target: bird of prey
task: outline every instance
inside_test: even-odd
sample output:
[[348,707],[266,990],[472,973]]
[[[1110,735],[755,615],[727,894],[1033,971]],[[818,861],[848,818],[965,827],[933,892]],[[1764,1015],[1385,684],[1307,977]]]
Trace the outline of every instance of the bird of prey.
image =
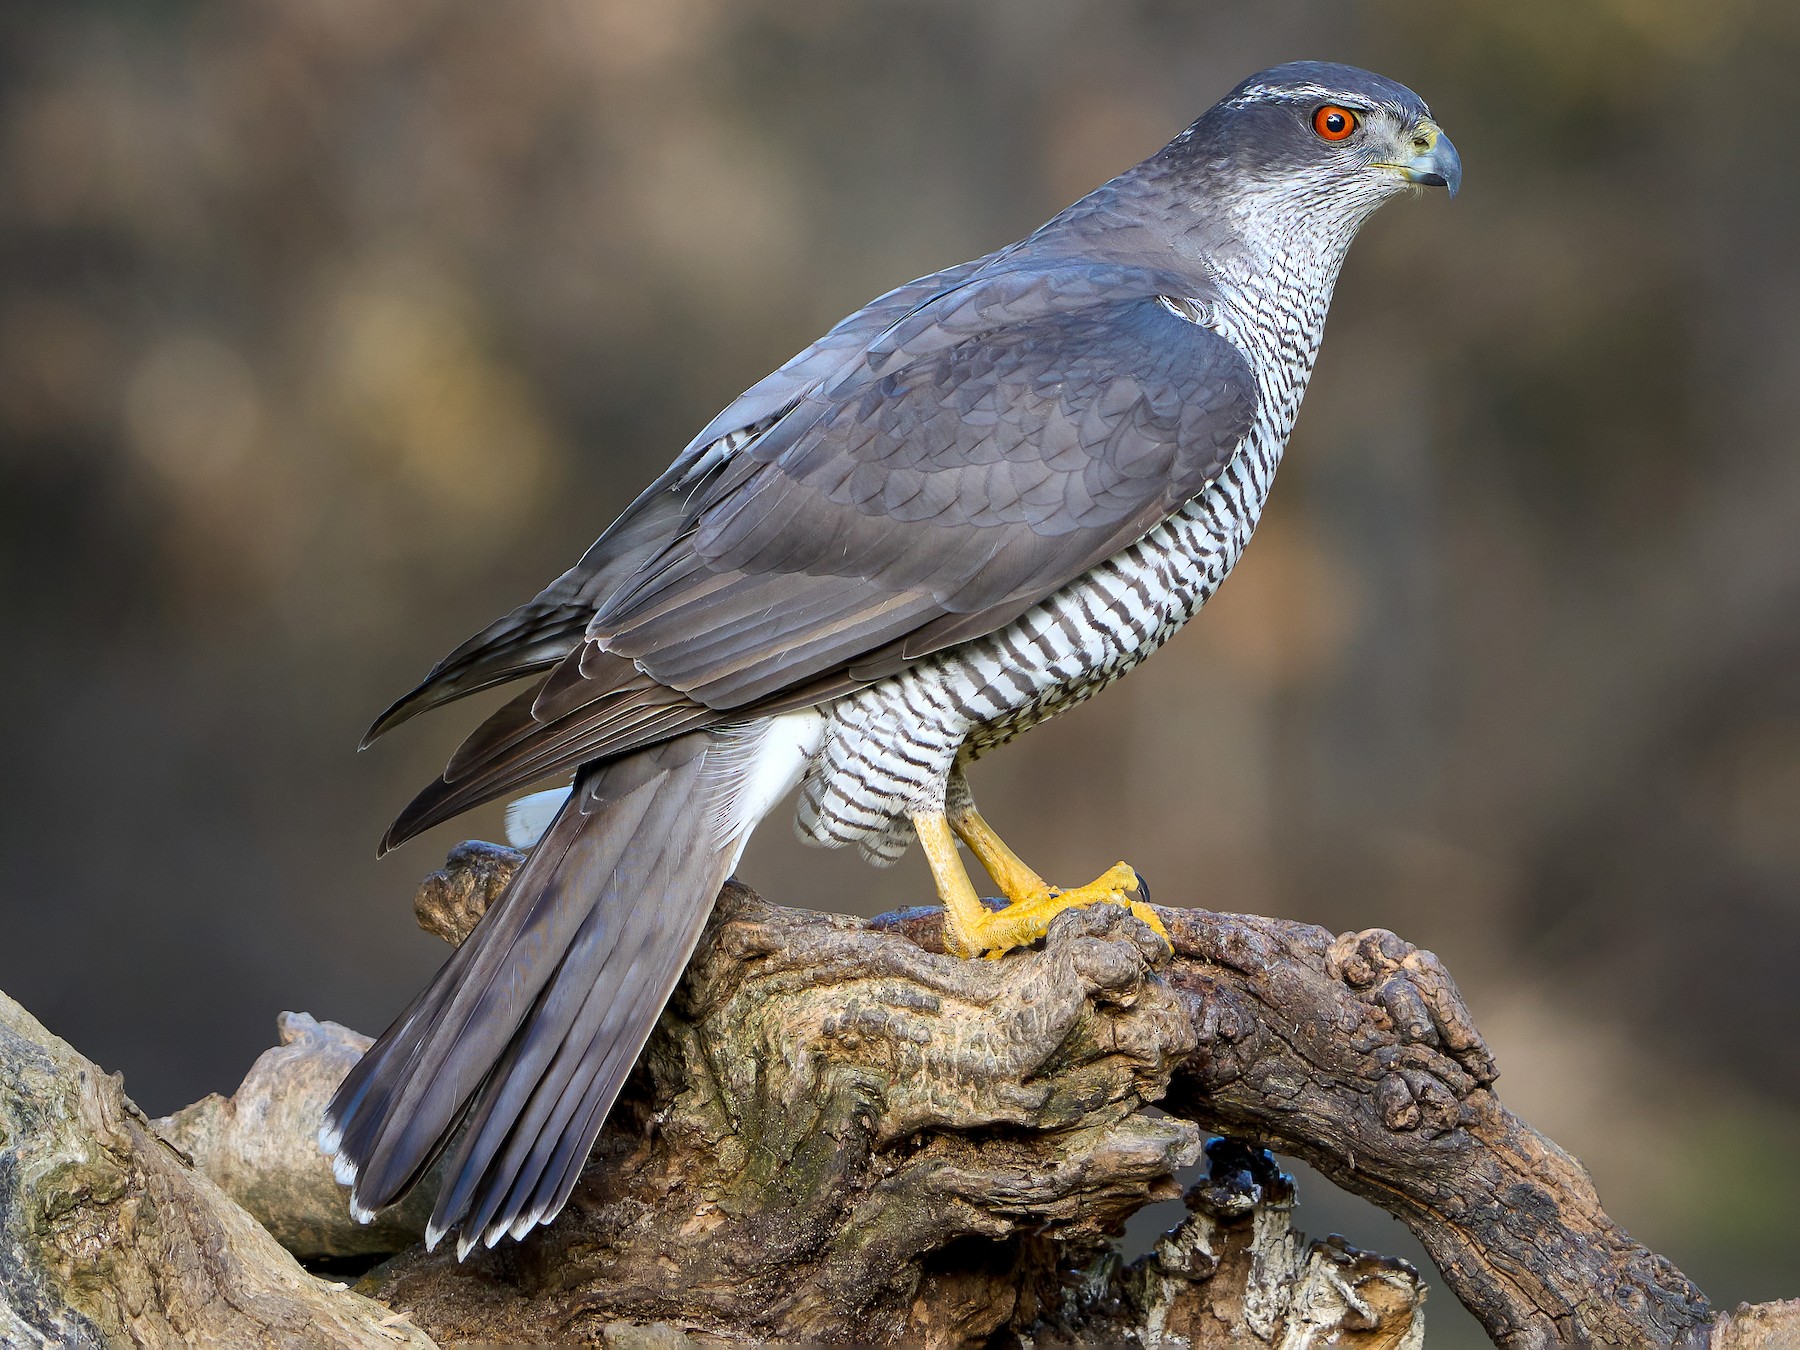
[[[946,946],[966,957],[1031,943],[1067,907],[1117,902],[1161,933],[1134,869],[1120,863],[1087,887],[1054,888],[1009,849],[976,810],[963,770],[972,760],[1121,678],[1196,613],[1237,561],[1257,521],[1314,363],[1335,281],[1353,236],[1378,205],[1412,185],[1458,188],[1460,159],[1417,95],[1389,79],[1342,65],[1292,62],[1251,76],[1161,150],[1007,248],[901,286],[854,313],[720,412],[564,576],[450,654],[371,728],[371,739],[415,714],[499,683],[529,679],[524,691],[478,727],[387,832],[384,850],[475,805],[570,771],[574,781],[516,876],[461,947],[352,1071],[330,1105],[320,1139],[361,1218],[397,1199],[453,1146],[426,1240],[460,1228],[459,1251],[524,1233],[558,1213],[752,831],[796,787],[800,835],[890,863],[917,837],[946,911]],[[959,860],[960,838],[1009,902],[986,909]]]

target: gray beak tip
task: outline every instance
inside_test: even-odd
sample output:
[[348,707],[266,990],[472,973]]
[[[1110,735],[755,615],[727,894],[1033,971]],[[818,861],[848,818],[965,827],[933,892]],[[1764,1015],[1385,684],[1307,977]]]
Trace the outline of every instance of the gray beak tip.
[[1449,138],[1440,132],[1430,150],[1413,162],[1418,174],[1414,181],[1429,186],[1444,187],[1452,199],[1458,194],[1462,179],[1462,166],[1459,153]]
[[[1409,158],[1389,166],[1398,169],[1408,182],[1416,186],[1444,188],[1452,199],[1456,196],[1462,181],[1461,157],[1450,139],[1433,123],[1427,123],[1429,144]],[[1421,136],[1414,140],[1415,146],[1426,137]]]

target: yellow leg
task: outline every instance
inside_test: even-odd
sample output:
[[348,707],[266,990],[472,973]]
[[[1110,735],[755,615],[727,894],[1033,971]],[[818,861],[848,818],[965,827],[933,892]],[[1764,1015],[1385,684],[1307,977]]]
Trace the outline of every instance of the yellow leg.
[[984,949],[978,938],[984,920],[994,917],[981,902],[958,855],[956,837],[942,813],[916,813],[912,819],[945,910],[945,945],[952,955],[967,957],[979,956]]
[[972,806],[967,806],[951,815],[951,828],[971,850],[1011,904],[1027,901],[1055,890],[1043,878],[1019,858]]
[[[1064,910],[1099,903],[1123,904],[1168,942],[1167,931],[1153,910],[1135,896],[1142,887],[1136,871],[1122,862],[1089,885],[1064,891],[1049,885],[1017,856],[972,808],[959,811],[954,824],[943,814],[921,813],[912,817],[946,909],[946,946],[957,955],[999,954],[1042,938],[1052,920]],[[1010,902],[1003,910],[991,911],[982,905],[955,850],[958,835],[972,849]]]

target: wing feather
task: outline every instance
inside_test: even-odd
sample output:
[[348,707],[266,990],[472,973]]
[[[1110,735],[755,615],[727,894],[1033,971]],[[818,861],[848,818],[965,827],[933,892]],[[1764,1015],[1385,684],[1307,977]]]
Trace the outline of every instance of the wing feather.
[[[663,683],[721,712],[750,707],[836,670],[865,666],[872,653],[909,657],[994,630],[1148,532],[1208,485],[1236,452],[1254,415],[1254,384],[1243,356],[1219,335],[1169,314],[1153,293],[1060,310],[1053,293],[1012,278],[993,303],[1008,325],[947,346],[913,342],[927,354],[909,365],[874,364],[808,397],[757,442],[691,506],[695,522],[599,609],[589,636]],[[959,405],[992,407],[996,418],[973,422],[945,411]],[[956,320],[967,325],[976,305],[956,292]],[[1033,295],[1042,310],[1027,320],[1018,316]]]
[[[503,619],[485,648],[470,646],[448,682],[409,695],[422,707],[460,694],[471,670],[492,681],[537,672],[541,680],[486,721],[388,832],[387,847],[455,813],[548,776],[702,726],[842,694],[949,646],[998,630],[1148,532],[1212,483],[1239,448],[1254,416],[1255,384],[1245,357],[1217,332],[1171,314],[1160,299],[1180,283],[1166,274],[1104,265],[1013,265],[1002,254],[901,287],[830,333],[722,413],[547,595],[536,617]],[[574,615],[586,615],[584,642],[570,638]],[[508,652],[529,653],[532,666],[508,665]]]
[[433,667],[422,682],[378,717],[362,741],[363,747],[410,718],[456,699],[543,671],[579,647],[597,606],[638,568],[646,548],[663,544],[678,527],[687,496],[706,475],[788,412],[805,392],[899,319],[967,279],[1006,252],[1002,251],[929,275],[893,289],[852,314],[726,407],[681,453],[671,467],[636,500],[571,569],[536,596],[461,644]]

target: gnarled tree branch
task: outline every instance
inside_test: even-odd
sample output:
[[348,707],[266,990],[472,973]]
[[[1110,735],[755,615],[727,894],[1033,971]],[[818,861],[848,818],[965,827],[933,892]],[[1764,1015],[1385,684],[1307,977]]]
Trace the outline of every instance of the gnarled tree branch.
[[[1494,1064],[1448,975],[1433,957],[1380,930],[1336,937],[1309,925],[1196,910],[1165,910],[1173,953],[1130,915],[1106,906],[1060,916],[1043,947],[980,963],[945,957],[935,910],[862,920],[779,909],[732,883],[562,1217],[545,1229],[464,1262],[416,1246],[432,1185],[369,1229],[354,1226],[313,1136],[324,1101],[368,1042],[347,1029],[293,1015],[232,1100],[212,1098],[156,1125],[293,1251],[339,1257],[404,1249],[358,1287],[443,1340],[643,1342],[703,1338],[975,1344],[1002,1335],[1038,1343],[1418,1347],[1423,1286],[1405,1263],[1299,1237],[1287,1223],[1293,1193],[1263,1148],[1291,1152],[1407,1221],[1439,1263],[1445,1281],[1503,1346],[1681,1345],[1740,1350],[1800,1343],[1800,1304],[1765,1305],[1716,1319],[1697,1288],[1608,1220],[1581,1166],[1503,1109],[1493,1092]],[[454,943],[464,937],[516,867],[519,854],[467,844],[419,892],[420,922]],[[1201,1160],[1185,1221],[1141,1261],[1124,1266],[1108,1239],[1145,1202],[1180,1194],[1175,1172]],[[136,1122],[104,1126],[184,1179],[183,1223],[209,1232],[246,1215]],[[330,1304],[330,1338],[396,1334],[361,1302]],[[231,1278],[194,1249],[140,1244],[139,1266],[195,1261],[215,1287]],[[0,1042],[9,1106],[55,1093],[10,1066]],[[25,1155],[16,1131],[0,1141],[0,1189]],[[277,1344],[285,1315],[258,1311],[250,1322]],[[90,1188],[67,1203],[72,1214],[110,1205]],[[0,1264],[9,1297],[22,1276]],[[13,1229],[19,1204],[0,1190]],[[249,1246],[254,1275],[269,1254]]]
[[227,1345],[249,1347],[393,1347],[431,1344],[401,1315],[304,1270],[259,1224],[152,1128],[112,1076],[105,1075],[0,993],[0,1345],[18,1347]]
[[1223,1035],[1178,1074],[1165,1109],[1305,1159],[1346,1189],[1371,1200],[1407,1223],[1435,1260],[1447,1283],[1500,1345],[1665,1345],[1681,1341],[1713,1320],[1706,1298],[1672,1264],[1636,1243],[1604,1213],[1587,1172],[1569,1155],[1505,1110],[1491,1088],[1496,1069],[1450,978],[1436,958],[1379,929],[1334,939],[1318,928],[1275,920],[1184,911],[1171,918],[1180,960],[1170,979],[1193,993],[1239,1036]]

